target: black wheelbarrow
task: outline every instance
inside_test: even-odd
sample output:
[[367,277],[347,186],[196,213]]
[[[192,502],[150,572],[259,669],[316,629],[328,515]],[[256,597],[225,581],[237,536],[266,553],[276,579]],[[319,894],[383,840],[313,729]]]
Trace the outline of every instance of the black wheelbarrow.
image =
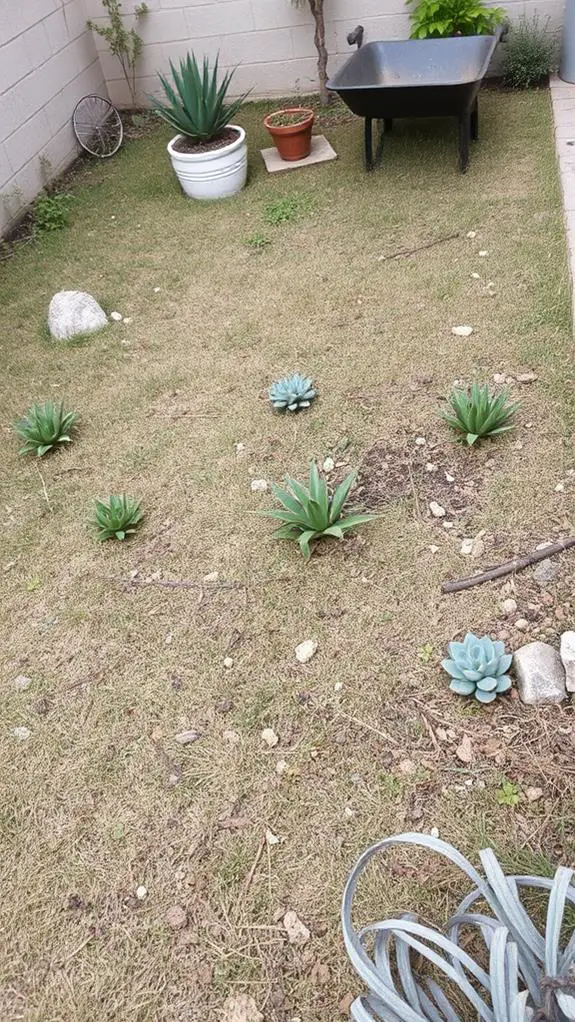
[[[338,94],[353,113],[364,118],[365,165],[367,170],[373,170],[381,161],[385,133],[391,132],[394,118],[455,116],[458,120],[459,168],[463,173],[468,169],[470,140],[478,138],[478,113],[477,96],[495,48],[503,33],[501,26],[494,35],[464,36],[436,39],[371,42],[363,45],[363,26],[358,26],[348,37],[349,45],[357,44],[357,50],[328,82],[327,87]],[[379,137],[374,147],[372,123],[375,119],[379,125]]]

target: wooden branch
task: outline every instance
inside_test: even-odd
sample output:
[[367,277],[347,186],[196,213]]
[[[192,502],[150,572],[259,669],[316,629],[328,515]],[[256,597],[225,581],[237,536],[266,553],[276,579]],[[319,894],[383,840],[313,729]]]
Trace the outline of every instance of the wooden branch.
[[575,546],[575,536],[549,544],[545,547],[486,570],[485,572],[452,581],[447,581],[443,583],[441,588],[443,593],[451,593],[460,591],[494,580],[522,569]]
[[444,236],[420,245],[412,249],[408,249],[400,250],[389,255],[382,255],[378,257],[378,262],[387,261],[409,256],[423,250],[428,249],[437,245],[460,237],[460,231]]

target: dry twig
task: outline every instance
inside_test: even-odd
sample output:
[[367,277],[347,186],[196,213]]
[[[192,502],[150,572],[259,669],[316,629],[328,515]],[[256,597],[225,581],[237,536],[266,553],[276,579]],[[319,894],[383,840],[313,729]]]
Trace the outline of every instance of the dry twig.
[[448,593],[456,592],[467,589],[521,570],[530,565],[562,552],[575,545],[575,537],[569,537],[522,556],[493,567],[481,573],[456,580],[442,583],[442,593]]

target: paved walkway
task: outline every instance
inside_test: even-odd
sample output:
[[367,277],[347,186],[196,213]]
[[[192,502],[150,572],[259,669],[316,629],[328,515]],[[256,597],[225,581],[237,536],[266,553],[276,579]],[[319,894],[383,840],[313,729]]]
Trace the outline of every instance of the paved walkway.
[[572,283],[572,293],[574,320],[575,326],[575,84],[566,83],[554,75],[550,83],[555,132],[555,140],[563,198]]

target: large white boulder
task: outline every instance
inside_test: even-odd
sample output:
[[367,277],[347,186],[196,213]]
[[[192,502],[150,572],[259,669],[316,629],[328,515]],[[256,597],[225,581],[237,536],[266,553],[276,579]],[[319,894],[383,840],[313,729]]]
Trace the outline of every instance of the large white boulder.
[[68,340],[77,335],[93,333],[103,328],[108,322],[106,315],[96,300],[88,293],[77,291],[60,291],[54,295],[50,302],[48,314],[48,325],[52,337],[58,340]]
[[560,702],[566,698],[565,673],[560,655],[555,648],[541,641],[534,641],[516,650],[513,656],[513,663],[517,679],[520,698],[525,704],[536,705]]

